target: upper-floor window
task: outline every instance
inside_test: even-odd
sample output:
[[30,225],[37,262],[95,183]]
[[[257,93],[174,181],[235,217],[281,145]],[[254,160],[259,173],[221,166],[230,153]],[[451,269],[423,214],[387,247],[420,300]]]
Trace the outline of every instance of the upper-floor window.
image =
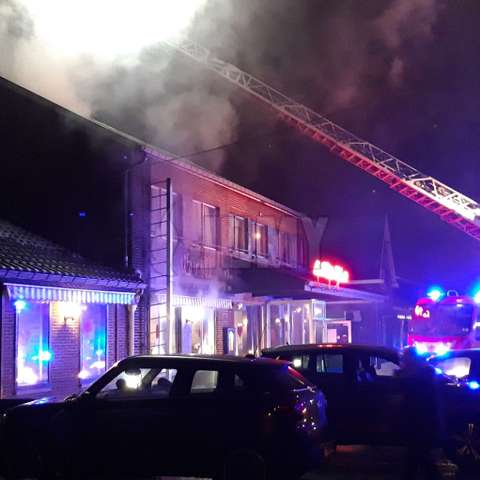
[[231,216],[231,222],[233,222],[233,236],[230,247],[238,251],[247,252],[249,247],[248,236],[248,219],[238,216]]
[[213,247],[217,247],[219,243],[219,208],[197,201],[193,201],[194,215],[194,233],[193,240],[197,243],[206,246]]
[[255,226],[254,238],[255,242],[255,252],[257,256],[267,257],[269,252],[268,251],[268,231],[267,226],[262,224],[256,223]]
[[284,232],[280,232],[280,260],[284,263],[289,264],[291,260],[291,255],[290,257],[291,251],[291,239],[289,234]]

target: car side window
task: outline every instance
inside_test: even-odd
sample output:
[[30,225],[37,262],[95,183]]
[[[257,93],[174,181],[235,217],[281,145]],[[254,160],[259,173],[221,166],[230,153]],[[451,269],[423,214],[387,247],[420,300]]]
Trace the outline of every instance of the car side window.
[[291,359],[292,366],[296,369],[300,371],[309,369],[309,362],[310,356],[308,355],[294,355]]
[[344,359],[343,354],[333,353],[322,353],[316,355],[316,373],[325,374],[344,374]]
[[378,356],[371,356],[370,359],[370,366],[373,367],[372,373],[376,376],[385,377],[392,377],[396,375],[396,372],[401,368],[398,364],[388,359]]
[[470,373],[471,363],[471,359],[468,357],[452,357],[446,359],[434,362],[435,366],[441,370],[445,374],[449,376],[453,376],[459,378],[467,377]]
[[192,379],[192,383],[190,389],[190,394],[201,394],[212,393],[216,391],[218,386],[219,374],[219,370],[198,370],[195,371]]
[[122,371],[98,392],[96,396],[97,399],[112,401],[134,400],[154,398],[168,398],[170,394],[177,373],[177,369],[163,368],[128,368]]

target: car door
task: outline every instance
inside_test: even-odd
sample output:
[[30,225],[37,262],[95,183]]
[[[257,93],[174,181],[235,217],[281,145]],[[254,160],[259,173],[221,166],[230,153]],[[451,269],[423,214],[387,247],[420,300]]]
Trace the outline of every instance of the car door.
[[359,351],[354,353],[353,364],[355,373],[354,377],[355,381],[354,395],[355,401],[352,407],[356,418],[354,425],[355,430],[354,434],[359,443],[372,444],[398,444],[402,442],[403,429],[402,424],[405,420],[403,412],[403,408],[405,397],[405,391],[403,381],[394,374],[399,368],[398,359],[380,352],[372,351]]
[[280,358],[291,362],[295,369],[321,389],[327,400],[327,416],[329,428],[334,438],[342,442],[348,442],[351,435],[351,424],[355,419],[352,415],[351,408],[353,383],[351,363],[348,352],[338,349],[316,349],[295,353],[281,353]]
[[[162,365],[147,364],[128,367],[122,370],[97,392],[85,401],[79,402],[75,413],[82,471],[95,474],[116,473],[124,475],[149,475],[169,470],[170,451],[174,446],[174,401],[171,396],[176,380],[176,370]],[[158,386],[158,380],[161,375],[170,376],[171,386],[168,390]]]

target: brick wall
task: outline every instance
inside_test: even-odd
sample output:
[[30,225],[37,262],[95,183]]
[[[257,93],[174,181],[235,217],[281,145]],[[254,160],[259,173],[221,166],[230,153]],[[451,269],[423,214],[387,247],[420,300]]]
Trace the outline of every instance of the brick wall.
[[[130,227],[131,233],[129,242],[130,256],[130,266],[132,270],[139,271],[144,282],[149,285],[149,260],[150,238],[150,170],[146,163],[138,166],[133,169],[130,176]],[[134,315],[134,351],[129,353],[135,354],[140,353],[147,353],[148,345],[149,289],[147,287],[139,303]],[[137,152],[134,163],[138,163],[141,159],[143,154],[141,152]]]
[[15,321],[16,315],[15,310],[8,297],[6,289],[3,289],[1,297],[1,311],[0,315],[1,325],[1,364],[0,368],[1,394],[1,398],[7,398],[15,395],[15,364],[14,360],[15,356]]
[[50,384],[52,388],[52,394],[60,396],[64,396],[78,391],[80,384],[78,377],[80,370],[80,326],[78,318],[70,319],[65,323],[64,317],[61,304],[57,302],[50,303],[50,348],[53,353],[53,357],[50,363]]
[[223,354],[223,328],[234,328],[234,314],[232,310],[216,310],[216,321],[215,336],[216,334],[215,343],[215,354]]

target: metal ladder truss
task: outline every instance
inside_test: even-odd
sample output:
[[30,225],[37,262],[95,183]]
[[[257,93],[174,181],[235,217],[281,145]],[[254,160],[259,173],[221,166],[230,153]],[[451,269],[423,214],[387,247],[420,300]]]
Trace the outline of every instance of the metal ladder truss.
[[151,186],[150,251],[150,309],[149,336],[150,354],[161,354],[171,352],[170,343],[171,337],[170,328],[172,289],[172,218],[171,214],[172,198],[171,182],[168,178],[162,186]]
[[329,149],[333,153],[386,183],[392,189],[436,214],[444,221],[454,226],[476,239],[480,241],[480,204],[436,179],[422,173],[410,165],[368,142],[363,140],[307,107],[299,103],[233,65],[216,58],[205,48],[186,39],[165,41],[170,47],[182,53],[207,68],[215,72],[277,111],[284,120]]

